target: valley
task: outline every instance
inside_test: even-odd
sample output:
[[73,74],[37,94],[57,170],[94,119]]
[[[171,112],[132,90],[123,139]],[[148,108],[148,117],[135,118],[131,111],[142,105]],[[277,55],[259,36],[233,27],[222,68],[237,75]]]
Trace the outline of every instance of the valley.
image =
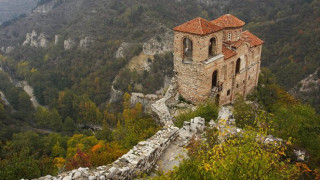
[[[256,120],[269,125],[273,135],[292,142],[294,148],[303,148],[311,160],[304,162],[312,171],[319,168],[319,123],[320,101],[319,97],[320,39],[320,0],[294,0],[290,1],[262,0],[160,0],[156,1],[138,0],[45,0],[24,2],[0,0],[0,23],[8,21],[0,26],[0,67],[5,69],[0,74],[0,177],[7,179],[38,178],[49,174],[53,176],[82,167],[93,168],[111,164],[140,142],[154,137],[163,128],[149,106],[146,111],[142,105],[149,105],[165,95],[172,79],[175,75],[174,66],[174,39],[173,28],[196,17],[212,20],[224,14],[231,13],[247,23],[243,30],[248,30],[264,41],[261,59],[262,70],[257,88],[247,99],[247,104],[240,101],[234,104],[234,114],[237,126],[257,128]],[[210,120],[214,119],[218,110],[216,106],[195,106],[178,94],[174,99],[177,104],[169,104],[175,125],[181,128],[185,122],[198,117],[205,118],[207,127]],[[185,152],[193,158],[189,161],[182,161],[182,166],[169,176],[163,175],[168,179],[178,177],[185,179],[184,170],[193,171],[197,177],[211,171],[200,166],[198,157],[209,164],[204,154],[199,154],[192,140],[194,152]],[[271,158],[281,164],[276,154],[268,154]],[[214,143],[208,140],[206,145],[217,148]],[[267,112],[266,116],[260,115],[260,111]],[[213,137],[217,137],[216,132],[211,132]],[[290,153],[284,159],[292,157]],[[164,156],[166,162],[171,160]],[[81,174],[88,170],[82,169]],[[14,6],[14,10],[8,9]],[[21,162],[21,166],[15,162]]]

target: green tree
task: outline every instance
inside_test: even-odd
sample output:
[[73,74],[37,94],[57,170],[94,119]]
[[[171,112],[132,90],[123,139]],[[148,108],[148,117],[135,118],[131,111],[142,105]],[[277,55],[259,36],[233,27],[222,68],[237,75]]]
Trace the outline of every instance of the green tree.
[[103,123],[103,127],[101,131],[97,131],[96,134],[97,139],[106,141],[107,142],[111,142],[113,140],[112,136],[112,132],[109,127],[107,123],[106,122],[105,120]]
[[0,119],[3,119],[5,116],[5,110],[4,106],[1,102],[0,100]]
[[41,127],[48,127],[49,119],[50,119],[49,115],[50,116],[49,112],[46,108],[42,107],[38,107],[36,110],[35,116],[37,125]]
[[30,179],[36,177],[40,177],[41,175],[41,170],[40,172],[38,161],[34,159],[36,158],[33,156],[31,156],[26,153],[23,152],[19,154],[15,153],[10,157],[5,158],[7,159],[1,160],[0,161],[0,177],[7,179],[19,179],[26,178]]
[[66,153],[65,149],[60,146],[60,142],[58,140],[57,143],[53,146],[52,151],[52,156],[55,157],[65,157]]
[[22,150],[26,151],[30,153],[34,152],[39,151],[42,149],[42,140],[40,136],[36,133],[32,131],[28,131],[23,133],[13,134],[12,141],[8,144],[8,148],[12,149],[13,152],[21,152]]
[[80,102],[79,107],[79,111],[78,116],[79,116],[78,120],[80,124],[81,123],[87,125],[93,125],[101,123],[102,118],[103,118],[102,114],[99,109],[94,102],[91,101],[88,96],[83,96],[81,101]]
[[31,102],[30,100],[30,96],[24,92],[20,92],[22,93],[19,93],[18,102],[19,100],[18,106],[18,110],[22,111],[26,113],[32,112],[33,111],[33,107]]
[[51,128],[57,131],[61,131],[62,129],[62,121],[61,116],[60,116],[58,111],[56,109],[52,109],[54,110],[51,110],[49,116],[49,120],[50,128]]
[[63,130],[68,132],[73,133],[77,128],[77,127],[74,121],[69,117],[68,117],[64,120],[63,129]]
[[252,102],[247,102],[241,97],[236,100],[233,106],[234,108],[234,116],[236,120],[237,127],[243,128],[247,125],[254,127],[256,126],[255,122],[257,110],[254,108],[254,104],[250,103]]

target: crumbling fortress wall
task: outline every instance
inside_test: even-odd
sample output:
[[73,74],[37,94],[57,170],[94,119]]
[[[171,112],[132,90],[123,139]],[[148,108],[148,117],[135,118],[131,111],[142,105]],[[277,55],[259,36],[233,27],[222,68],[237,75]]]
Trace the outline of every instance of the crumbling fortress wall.
[[[174,154],[178,155],[182,148],[186,146],[195,135],[201,133],[205,128],[205,120],[200,117],[196,117],[189,122],[185,122],[183,127],[180,129],[173,126],[172,117],[169,112],[169,106],[174,104],[178,97],[175,78],[173,80],[165,96],[151,105],[154,113],[158,115],[159,121],[164,127],[155,134],[155,135],[145,141],[140,142],[127,153],[111,164],[105,166],[101,166],[93,169],[85,168],[80,168],[67,172],[62,173],[55,177],[49,175],[44,177],[39,178],[39,180],[82,180],[87,179],[91,180],[122,179],[132,179],[146,173],[150,172],[154,167],[159,165],[159,160],[170,161],[165,165],[169,167],[172,160],[171,156]],[[241,134],[243,130],[235,126],[235,120],[233,117],[231,107],[221,107],[219,113],[217,120],[209,123],[212,128],[217,128],[223,135],[217,139],[222,142],[231,135]],[[284,140],[269,135],[268,136],[259,138],[264,143],[279,143]],[[305,157],[305,152],[300,150],[295,150],[294,153],[297,157],[297,161],[304,161]],[[167,152],[171,150],[175,152]]]
[[142,174],[150,171],[162,153],[178,135],[179,129],[176,127],[168,127],[160,130],[153,136],[147,140],[141,142],[137,145],[132,148],[129,152],[121,157],[110,165],[105,166],[101,166],[94,169],[84,168],[75,169],[75,170],[67,172],[61,174],[56,177],[48,176],[39,178],[39,180],[72,180],[70,179],[81,180],[85,179],[94,180],[119,179],[131,179],[138,176]]
[[81,168],[60,174],[55,177],[49,175],[44,177],[39,178],[39,180],[73,180],[71,179],[80,180],[87,179],[92,180],[121,179],[132,179],[144,173],[150,172],[163,153],[163,151],[167,149],[169,145],[173,142],[180,136],[183,138],[184,142],[191,138],[188,136],[188,132],[193,135],[202,131],[203,131],[205,124],[203,119],[198,117],[185,124],[183,128],[180,129],[174,126],[167,104],[173,103],[178,98],[175,79],[173,78],[172,82],[165,96],[151,105],[152,110],[158,117],[159,122],[163,125],[162,129],[158,131],[155,135],[145,141],[139,143],[135,146],[126,154],[121,157],[113,163],[105,166],[101,166],[94,169],[85,168]]

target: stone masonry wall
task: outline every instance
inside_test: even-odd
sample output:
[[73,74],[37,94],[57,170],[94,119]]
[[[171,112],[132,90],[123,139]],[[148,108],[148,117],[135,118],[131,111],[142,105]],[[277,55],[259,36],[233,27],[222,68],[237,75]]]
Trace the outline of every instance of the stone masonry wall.
[[[235,56],[225,59],[221,52],[223,36],[222,32],[223,31],[206,36],[202,36],[179,32],[175,32],[174,43],[175,48],[174,49],[174,69],[176,73],[178,84],[178,92],[187,100],[197,104],[208,100],[212,90],[212,80],[213,72],[217,71],[218,73],[217,79],[218,85],[222,85],[222,89],[219,93],[219,104],[222,105],[231,103],[239,96],[246,96],[253,91],[257,85],[260,69],[260,61],[262,45],[255,47],[251,47],[249,42],[243,42],[236,50],[237,54]],[[183,62],[183,38],[188,38],[192,40],[193,44],[193,61],[187,63]],[[216,37],[217,41],[218,55],[215,60],[209,61],[208,53],[209,41],[211,37]],[[241,60],[239,73],[235,74],[236,63],[239,58]],[[232,29],[233,35],[232,37],[241,31],[241,29]]]
[[[177,93],[176,91],[175,78],[173,78],[172,83],[169,88],[165,96],[152,105],[152,110],[158,115],[160,120],[165,126],[160,130],[153,136],[145,141],[140,142],[135,146],[127,153],[111,164],[105,166],[101,166],[93,169],[85,168],[80,168],[70,171],[62,173],[55,177],[49,175],[44,177],[38,178],[40,180],[82,180],[86,179],[93,180],[103,180],[110,179],[114,180],[123,179],[132,179],[142,174],[151,171],[163,152],[181,133],[178,128],[173,126],[172,119],[168,108],[166,104],[167,101],[170,101],[176,97]],[[194,133],[202,131],[204,127],[204,119],[199,118],[195,118],[188,124],[188,128],[190,132]],[[183,132],[186,132],[185,128]],[[186,128],[187,126],[183,127]]]
[[124,179],[131,179],[151,170],[158,159],[162,154],[163,151],[169,146],[171,142],[175,140],[179,133],[179,129],[176,127],[168,127],[159,131],[153,136],[147,140],[141,142],[137,145],[132,148],[129,152],[121,157],[110,165],[105,166],[101,166],[94,169],[84,168],[79,168],[72,171],[66,172],[61,174],[56,177],[53,177],[49,175],[44,177],[39,178],[39,180],[73,180],[71,179],[80,180],[89,179],[89,180]]

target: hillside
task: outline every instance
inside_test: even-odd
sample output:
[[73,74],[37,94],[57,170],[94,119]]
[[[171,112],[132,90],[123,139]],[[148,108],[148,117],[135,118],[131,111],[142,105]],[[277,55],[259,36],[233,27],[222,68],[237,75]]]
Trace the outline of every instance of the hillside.
[[[164,26],[170,29],[181,23],[198,16],[213,19],[228,11],[249,23],[248,29],[263,39],[265,43],[262,62],[264,67],[270,67],[278,77],[279,83],[288,89],[292,87],[305,77],[314,72],[319,65],[317,58],[318,47],[313,45],[317,42],[318,23],[308,23],[312,20],[316,21],[318,16],[317,1],[308,1],[296,0],[288,2],[280,2],[272,0],[264,1],[249,1],[242,3],[235,1],[188,1],[190,0],[168,2],[164,0],[153,2],[139,0],[131,1],[93,1],[82,0],[74,1],[53,0],[35,9],[31,15],[0,29],[0,45],[2,52],[11,51],[15,47],[15,51],[10,54],[15,59],[15,63],[22,60],[30,62],[29,68],[32,68],[61,80],[60,84],[49,78],[45,78],[49,86],[35,88],[37,92],[37,96],[42,104],[49,104],[50,98],[43,96],[46,88],[61,90],[65,88],[72,88],[83,93],[82,89],[86,89],[91,98],[106,101],[110,96],[110,85],[117,73],[127,62],[122,63],[114,57],[115,52],[122,42],[137,43],[143,43],[155,36],[161,37],[167,31],[160,27]],[[101,91],[91,89],[92,85],[87,80],[96,78],[104,79],[104,84],[98,83]],[[117,68],[112,68],[111,74],[106,78],[101,67],[107,68],[117,64]],[[37,40],[21,46],[25,41],[27,33],[31,36]],[[29,80],[32,86],[37,86],[33,77],[27,77],[22,76],[18,78]],[[105,94],[102,98],[95,98],[93,94]],[[309,49],[302,49],[307,42]],[[73,50],[64,51],[65,46]],[[74,55],[84,53],[81,58]],[[46,57],[46,63],[40,62]],[[17,71],[16,67],[12,67],[12,71]],[[93,100],[99,104],[103,101]],[[59,66],[65,68],[57,70]]]
[[[149,95],[149,99],[161,97],[166,92],[168,83],[173,75],[173,27],[199,16],[210,20],[227,13],[233,14],[248,23],[245,27],[265,41],[262,54],[262,66],[271,69],[275,76],[267,70],[257,91],[251,98],[261,110],[277,115],[268,124],[276,129],[274,134],[285,139],[294,138],[294,145],[306,149],[312,158],[309,165],[313,168],[319,165],[318,145],[319,137],[319,117],[311,106],[301,104],[284,91],[294,88],[296,95],[309,102],[320,111],[318,94],[319,88],[309,91],[307,86],[318,83],[319,75],[316,71],[320,66],[320,0],[293,0],[289,1],[267,0],[160,0],[156,1],[138,0],[43,0],[32,12],[0,26],[0,153],[0,176],[8,179],[33,178],[86,166],[95,167],[111,163],[127,152],[136,144],[153,136],[161,127],[156,123],[151,115],[143,111],[141,104],[132,107],[129,92],[139,92],[158,95]],[[194,113],[190,111],[177,117],[178,124],[182,125],[185,120],[189,120],[197,115],[206,116],[207,122],[216,111],[216,107],[199,106]],[[18,82],[23,82],[33,88],[33,93],[39,103],[35,108],[28,94]],[[255,108],[240,104],[240,113],[245,107],[243,116],[239,115],[239,121],[246,121],[246,114]],[[194,107],[180,99],[175,112]],[[134,98],[139,99],[142,94],[133,94]],[[278,82],[285,90],[278,86]]]
[[0,24],[1,24],[10,20],[14,18],[17,18],[22,15],[30,14],[32,9],[35,8],[38,2],[38,0],[0,0]]

